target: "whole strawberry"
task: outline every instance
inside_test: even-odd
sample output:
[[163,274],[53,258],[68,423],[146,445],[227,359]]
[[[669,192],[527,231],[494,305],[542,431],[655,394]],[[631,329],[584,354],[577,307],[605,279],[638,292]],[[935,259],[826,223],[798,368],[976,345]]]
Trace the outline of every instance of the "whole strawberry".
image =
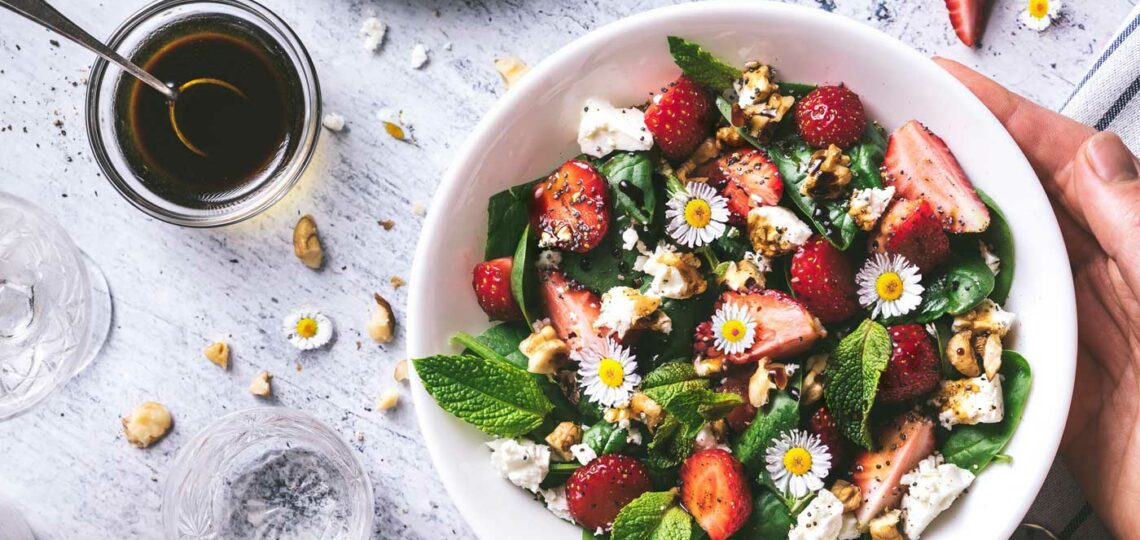
[[844,85],[821,86],[812,91],[796,104],[795,117],[800,135],[811,147],[826,148],[832,143],[844,149],[857,141],[866,127],[866,117],[864,108],[858,96]]
[[566,494],[569,512],[578,524],[590,531],[600,529],[609,530],[620,510],[631,501],[652,488],[647,470],[642,463],[633,457],[617,454],[608,454],[600,456],[574,471],[566,483]]
[[511,257],[504,257],[478,263],[475,267],[473,273],[473,288],[479,305],[491,319],[503,321],[516,321],[522,319],[522,314],[511,292],[510,279],[513,263]]
[[933,344],[932,339],[923,326],[916,324],[904,324],[887,328],[893,343],[892,356],[880,379],[877,400],[886,403],[899,403],[920,397],[934,390],[941,380],[939,369],[940,360]]
[[840,430],[839,425],[826,406],[821,406],[810,418],[808,424],[808,431],[818,436],[823,444],[827,446],[832,459],[833,468],[837,469],[846,460],[848,451],[847,442]]
[[860,308],[855,280],[854,270],[844,254],[823,237],[817,235],[808,240],[792,257],[790,269],[790,285],[799,300],[803,302],[811,313],[825,323],[834,323],[844,321],[859,312]]
[[661,89],[661,93],[654,96],[644,115],[646,126],[654,138],[655,143],[670,159],[677,160],[684,159],[706,138],[711,107],[708,97],[703,88],[687,77],[683,76]]

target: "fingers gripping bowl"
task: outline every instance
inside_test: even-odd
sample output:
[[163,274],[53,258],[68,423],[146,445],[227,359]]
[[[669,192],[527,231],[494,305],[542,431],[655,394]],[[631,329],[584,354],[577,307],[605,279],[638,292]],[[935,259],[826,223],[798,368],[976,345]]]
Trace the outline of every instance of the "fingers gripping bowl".
[[[501,191],[546,175],[583,151],[576,140],[584,102],[598,98],[623,108],[646,103],[650,93],[677,79],[681,72],[670,54],[666,36],[684,36],[738,69],[755,60],[777,68],[776,80],[845,85],[859,95],[867,119],[881,124],[888,133],[910,126],[915,135],[924,132],[907,122],[915,118],[946,142],[969,179],[1001,208],[1017,248],[1007,268],[1016,268],[1016,278],[1003,307],[1019,315],[1015,330],[1002,338],[1002,344],[1021,353],[1032,365],[1032,383],[1020,425],[1000,454],[1013,460],[985,467],[962,496],[923,533],[922,538],[1007,537],[1031,503],[1053,459],[1068,411],[1075,361],[1075,315],[1069,265],[1050,206],[1029,165],[997,121],[965,89],[926,58],[878,32],[828,13],[782,5],[713,2],[662,9],[627,19],[587,35],[550,57],[504,98],[476,129],[446,176],[427,219],[414,264],[415,278],[409,302],[408,354],[416,358],[459,351],[449,340],[457,331],[477,335],[492,325],[472,292],[471,268],[487,258],[487,200]],[[506,482],[490,462],[487,435],[446,413],[418,383],[413,390],[422,431],[440,476],[471,527],[483,538],[579,538],[581,529],[553,517],[533,495]],[[782,204],[813,226],[817,224],[790,199],[802,187],[785,181]],[[754,500],[769,492],[754,481],[761,473],[745,469]],[[853,329],[866,317],[890,324],[869,309],[849,320]],[[933,265],[932,276],[946,261],[926,261],[915,255],[917,266]],[[811,426],[814,406],[800,412],[804,429]],[[864,251],[865,237],[855,232],[854,251]],[[961,234],[946,224],[947,234],[958,247]],[[836,339],[852,330],[827,324]],[[873,416],[898,405],[875,403]],[[862,268],[866,254],[854,256],[853,271]],[[929,339],[931,350],[945,350],[945,343]],[[890,427],[872,429],[881,442]],[[564,247],[590,250],[590,237],[584,237],[584,245]],[[935,443],[945,453],[945,433]],[[611,225],[618,235],[626,226]],[[657,364],[646,358],[646,370]]]

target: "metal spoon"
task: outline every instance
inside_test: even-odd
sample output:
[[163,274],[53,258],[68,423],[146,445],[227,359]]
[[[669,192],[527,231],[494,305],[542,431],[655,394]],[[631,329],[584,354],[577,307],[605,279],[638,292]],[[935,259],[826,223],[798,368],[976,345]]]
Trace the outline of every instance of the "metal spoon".
[[91,35],[57,10],[44,0],[0,0],[0,7],[5,7],[33,21],[90,50],[106,60],[117,65],[131,75],[165,96],[169,105],[172,128],[179,139],[188,149],[202,156],[207,154],[187,139],[178,125],[176,118],[176,103],[180,95],[189,89],[202,85],[207,85],[223,88],[238,95],[244,99],[248,99],[242,91],[230,83],[215,78],[201,78],[190,80],[175,88],[173,84],[167,84],[148,73]]

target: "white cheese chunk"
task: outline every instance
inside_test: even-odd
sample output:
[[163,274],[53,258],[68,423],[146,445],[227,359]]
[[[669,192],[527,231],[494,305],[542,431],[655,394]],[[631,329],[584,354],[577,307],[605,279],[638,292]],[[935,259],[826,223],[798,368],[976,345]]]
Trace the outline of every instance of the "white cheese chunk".
[[619,109],[604,101],[590,99],[585,103],[580,121],[577,140],[582,153],[600,158],[616,150],[631,151],[642,151],[651,149],[653,145],[653,137],[646,127],[643,112],[635,108]]
[[918,540],[925,529],[938,515],[950,507],[956,499],[974,480],[975,474],[953,464],[944,463],[942,455],[936,453],[921,461],[916,468],[903,476],[900,483],[908,488],[901,503],[904,532],[909,540]]
[[364,49],[370,51],[376,51],[382,43],[386,34],[387,27],[386,24],[376,17],[369,17],[363,21],[360,31],[360,35],[364,38],[363,43]]
[[800,513],[797,517],[796,524],[789,533],[788,540],[837,540],[843,530],[844,521],[843,517],[844,511],[843,503],[832,493],[827,488],[818,492],[813,500]]
[[548,446],[535,443],[525,439],[497,439],[486,444],[492,449],[491,460],[492,464],[502,477],[508,480],[517,486],[528,490],[534,493],[538,492],[540,484],[549,471],[550,455],[550,450]]
[[1000,375],[992,380],[983,375],[973,378],[949,381],[942,381],[938,392],[931,402],[939,408],[939,420],[946,429],[958,424],[969,425],[1000,422],[1004,414],[1003,394]]

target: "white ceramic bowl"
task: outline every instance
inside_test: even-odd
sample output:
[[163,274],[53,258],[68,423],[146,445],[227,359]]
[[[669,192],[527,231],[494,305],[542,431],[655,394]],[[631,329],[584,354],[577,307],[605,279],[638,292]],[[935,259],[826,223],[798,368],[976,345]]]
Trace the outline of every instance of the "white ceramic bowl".
[[[972,180],[1000,203],[1010,221],[1017,246],[1017,274],[1008,307],[1019,315],[1019,325],[1010,347],[1022,352],[1034,368],[1033,387],[1021,426],[1006,451],[1014,462],[987,468],[963,498],[933,524],[923,539],[1007,538],[1030,506],[1053,460],[1066,419],[1072,391],[1076,352],[1075,306],[1068,259],[1051,207],[1030,165],[1002,126],[967,89],[921,54],[898,41],[858,22],[818,10],[765,2],[709,2],[658,9],[613,23],[576,40],[541,63],[501,100],[471,134],[446,175],[429,211],[415,258],[409,303],[408,352],[413,358],[454,350],[447,340],[454,331],[480,332],[489,325],[471,293],[470,269],[483,257],[487,198],[500,190],[545,174],[579,152],[575,140],[580,108],[586,98],[603,97],[623,106],[643,103],[650,92],[680,74],[667,52],[666,35],[679,35],[695,40],[734,65],[757,58],[774,65],[783,80],[824,83],[843,81],[861,96],[870,116],[890,129],[916,117],[945,139]],[[482,539],[579,539],[580,530],[554,517],[528,493],[499,478],[490,465],[484,435],[441,410],[417,382],[412,388],[420,426],[440,477],[471,527]]]

